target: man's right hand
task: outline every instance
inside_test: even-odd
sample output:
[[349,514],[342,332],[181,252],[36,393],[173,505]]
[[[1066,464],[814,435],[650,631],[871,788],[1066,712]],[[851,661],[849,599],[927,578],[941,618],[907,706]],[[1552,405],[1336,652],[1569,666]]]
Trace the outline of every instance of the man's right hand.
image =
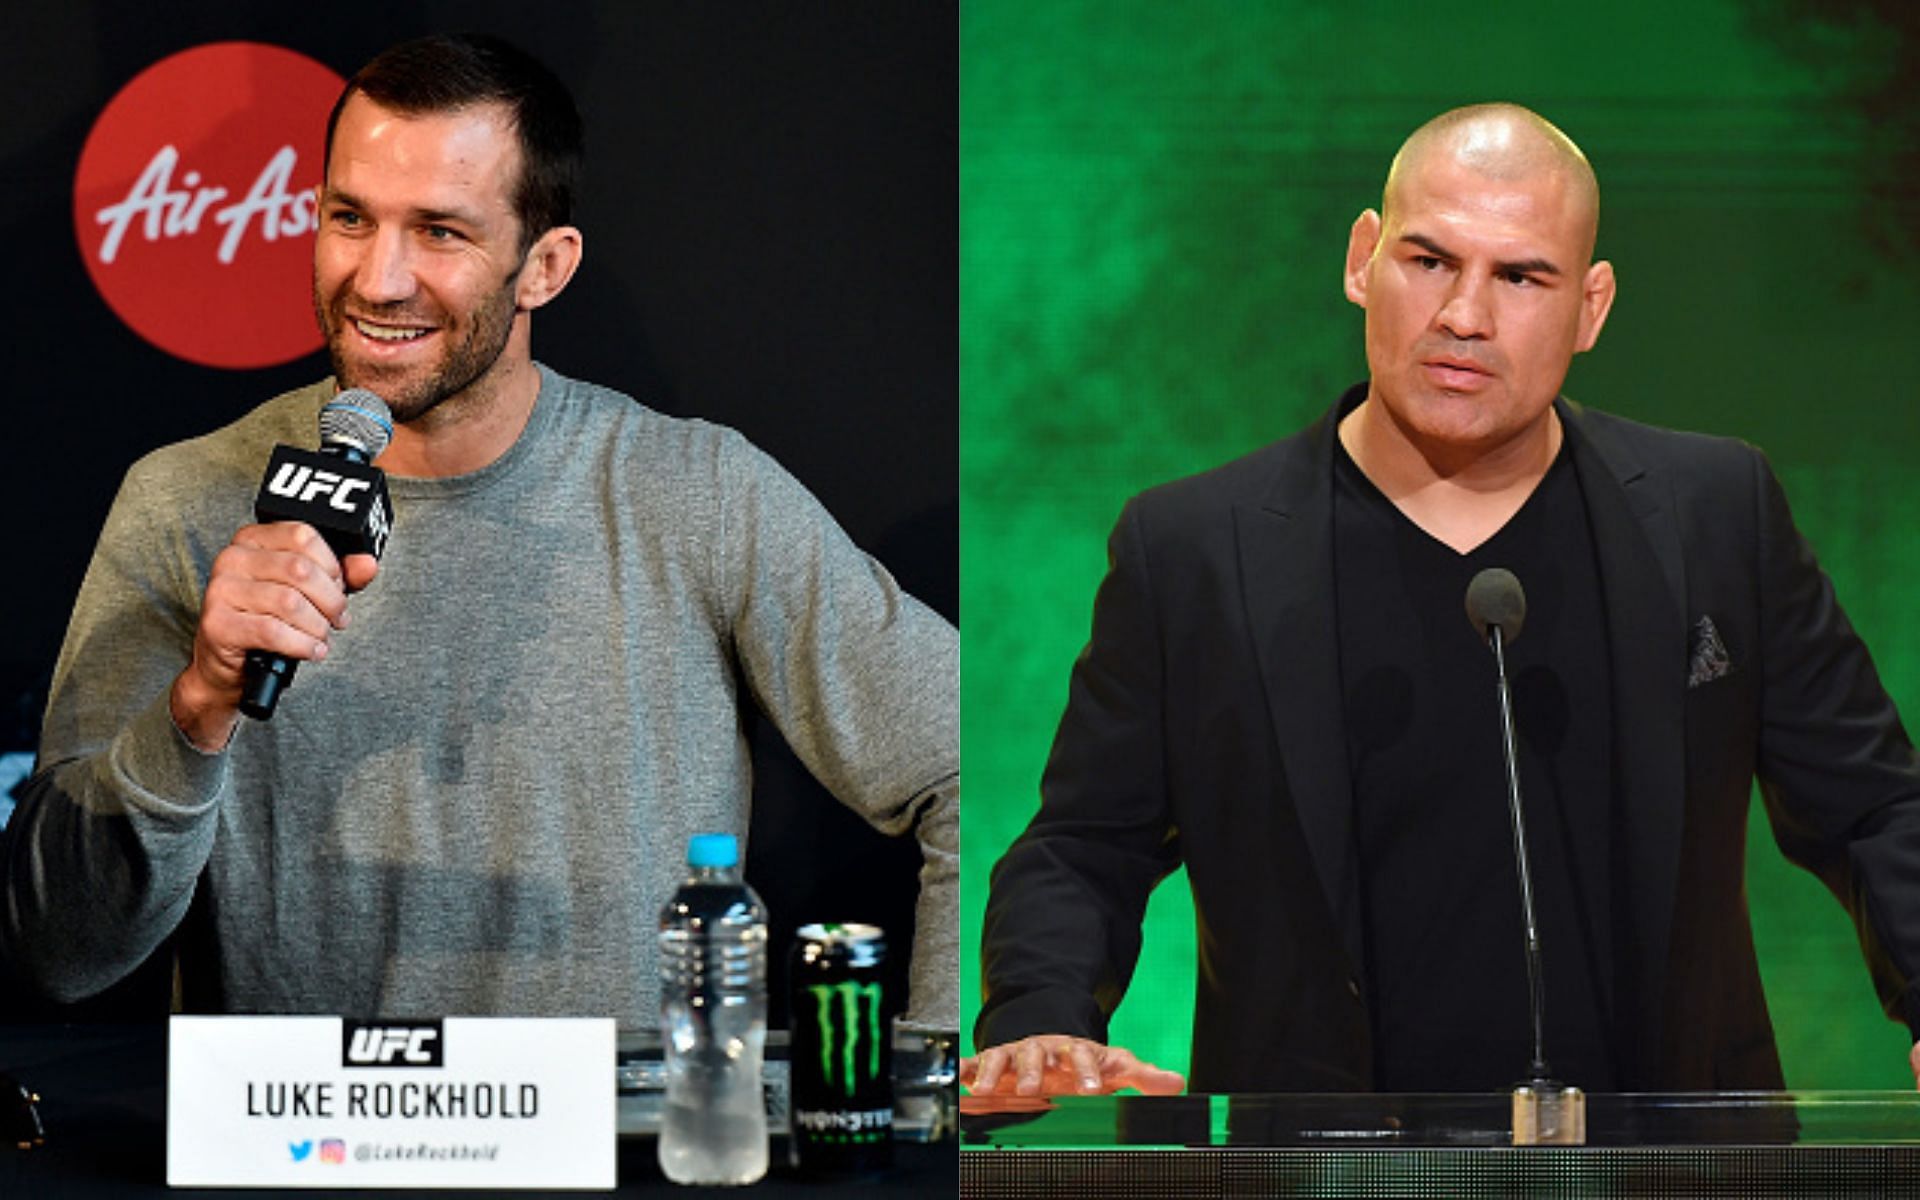
[[1143,1061],[1125,1049],[1066,1035],[1042,1034],[982,1050],[976,1057],[962,1059],[960,1081],[974,1095],[1030,1096],[1106,1094],[1129,1086],[1147,1094],[1176,1095],[1186,1087],[1184,1076]]
[[210,753],[224,749],[238,723],[244,661],[249,651],[264,650],[299,660],[324,659],[332,632],[347,625],[346,594],[367,585],[378,571],[378,561],[369,555],[349,555],[344,566],[313,527],[300,522],[279,522],[243,527],[216,557],[205,592],[190,664],[175,680],[169,697],[174,723],[195,746]]

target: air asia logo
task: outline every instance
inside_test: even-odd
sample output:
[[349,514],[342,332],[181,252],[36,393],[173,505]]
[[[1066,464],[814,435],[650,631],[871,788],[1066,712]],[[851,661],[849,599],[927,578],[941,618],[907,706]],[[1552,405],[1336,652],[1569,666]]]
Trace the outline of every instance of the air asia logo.
[[199,46],[162,59],[129,82],[101,112],[82,150],[74,184],[74,217],[79,247],[88,272],[107,305],[137,334],[171,355],[210,366],[244,368],[278,365],[311,352],[323,344],[310,305],[312,235],[318,225],[313,189],[320,182],[326,117],[345,82],[329,68],[293,51],[259,43],[228,42]]
[[369,1022],[350,1020],[343,1021],[343,1066],[352,1067],[438,1067],[443,1065],[444,1055],[442,1023],[438,1020],[410,1022]]
[[880,1015],[881,993],[880,984],[845,981],[834,985],[814,984],[807,989],[814,996],[821,1040],[822,1072],[829,1087],[839,1086],[850,1098],[860,1086],[877,1080],[881,1067]]

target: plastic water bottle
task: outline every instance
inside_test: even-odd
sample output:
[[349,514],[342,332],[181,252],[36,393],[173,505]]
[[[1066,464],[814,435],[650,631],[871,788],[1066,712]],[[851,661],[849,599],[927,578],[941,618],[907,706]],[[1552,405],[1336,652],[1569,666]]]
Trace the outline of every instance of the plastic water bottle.
[[692,837],[688,851],[689,876],[674,894],[661,916],[662,1030],[667,1082],[658,1154],[663,1173],[677,1184],[746,1185],[762,1178],[768,1167],[769,1145],[762,1072],[766,1019],[766,910],[742,877],[737,840],[732,834],[703,834]]

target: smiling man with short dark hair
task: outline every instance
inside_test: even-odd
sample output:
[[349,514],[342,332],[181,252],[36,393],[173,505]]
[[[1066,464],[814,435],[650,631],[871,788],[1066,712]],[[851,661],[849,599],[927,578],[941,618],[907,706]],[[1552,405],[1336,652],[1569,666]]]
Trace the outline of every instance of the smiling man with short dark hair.
[[[907,1021],[947,1029],[957,1021],[953,923],[957,886],[957,633],[859,549],[800,484],[738,433],[703,421],[669,418],[610,390],[567,378],[531,357],[531,317],[567,286],[583,256],[570,211],[582,135],[565,86],[520,50],[487,36],[434,36],[388,50],[347,84],[332,121],[314,264],[314,298],[335,376],[268,402],[225,429],[154,452],[131,469],[99,541],[55,673],[37,769],[5,834],[0,946],[24,976],[61,1001],[107,988],[163,943],[197,899],[205,925],[180,943],[190,1005],[243,1012],[609,1014],[631,1029],[658,1018],[657,913],[682,876],[689,836],[715,830],[746,834],[751,770],[742,706],[757,703],[824,786],[882,832],[918,837],[924,856]],[[343,388],[368,388],[393,410],[392,440],[380,455],[394,506],[394,535],[384,559],[335,553],[309,524],[255,522],[250,506],[275,443],[311,444],[320,408]],[[309,664],[270,721],[241,723],[243,660],[257,649]]]

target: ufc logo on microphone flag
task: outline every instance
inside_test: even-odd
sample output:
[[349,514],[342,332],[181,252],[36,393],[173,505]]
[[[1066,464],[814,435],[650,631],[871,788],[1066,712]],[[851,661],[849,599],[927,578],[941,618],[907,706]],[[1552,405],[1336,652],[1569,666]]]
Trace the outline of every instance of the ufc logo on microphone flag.
[[368,463],[354,461],[344,456],[280,445],[275,448],[255,501],[255,517],[262,521],[302,521],[318,530],[337,554],[364,553],[381,556],[392,528],[392,513],[383,473]]
[[357,491],[370,490],[369,481],[358,479],[343,479],[338,473],[285,461],[266,485],[271,493],[290,498],[297,498],[303,503],[312,503],[319,497],[333,492],[329,503],[333,508],[350,513],[357,510],[351,496]]

